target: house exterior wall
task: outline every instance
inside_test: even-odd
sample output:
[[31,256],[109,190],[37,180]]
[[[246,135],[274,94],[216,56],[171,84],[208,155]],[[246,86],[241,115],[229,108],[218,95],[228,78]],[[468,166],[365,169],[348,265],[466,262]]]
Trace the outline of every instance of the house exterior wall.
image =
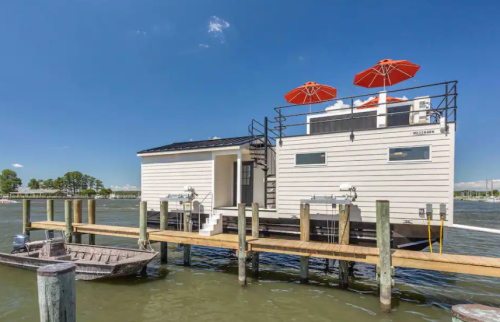
[[[427,225],[427,220],[419,215],[419,209],[424,208],[428,202],[433,205],[432,225],[439,225],[439,203],[445,203],[447,207],[446,225],[451,225],[453,221],[454,146],[455,142],[455,124],[450,123],[448,134],[442,134],[437,124],[368,130],[355,132],[355,138],[352,143],[348,132],[288,137],[284,137],[282,146],[277,145],[277,208],[279,217],[299,217],[300,199],[310,199],[313,194],[341,196],[347,193],[338,191],[341,183],[349,183],[357,189],[358,197],[351,209],[351,221],[376,222],[376,200],[390,200],[391,223],[402,223],[420,225]],[[431,145],[431,161],[388,162],[388,150],[392,147],[407,147]],[[295,165],[295,153],[326,152],[327,165],[301,166]],[[322,218],[326,214],[331,215],[332,209],[325,206],[311,204],[311,218]]]
[[[197,199],[202,200],[212,189],[212,152],[205,152],[201,153],[194,153],[174,154],[154,156],[141,156],[141,179],[142,201],[148,201],[148,210],[159,211],[159,199],[165,197],[169,193],[182,192],[185,186],[190,186],[194,187],[198,195]],[[208,197],[203,203],[203,208],[206,210],[211,209],[212,198]],[[178,203],[169,203],[169,210],[181,210],[182,206]]]

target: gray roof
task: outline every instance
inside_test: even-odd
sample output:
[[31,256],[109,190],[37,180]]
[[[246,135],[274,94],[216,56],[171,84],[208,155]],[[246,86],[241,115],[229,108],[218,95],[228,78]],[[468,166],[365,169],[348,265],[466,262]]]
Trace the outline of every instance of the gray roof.
[[52,194],[57,192],[59,190],[51,189],[35,189],[31,190],[32,189],[24,191],[16,192],[12,192],[9,194]]
[[139,151],[138,154],[153,153],[161,152],[178,151],[200,149],[218,148],[221,147],[237,146],[245,144],[250,143],[257,138],[254,136],[246,136],[242,137],[238,137],[221,139],[213,139],[201,141],[194,141],[174,143],[171,144],[145,150]]

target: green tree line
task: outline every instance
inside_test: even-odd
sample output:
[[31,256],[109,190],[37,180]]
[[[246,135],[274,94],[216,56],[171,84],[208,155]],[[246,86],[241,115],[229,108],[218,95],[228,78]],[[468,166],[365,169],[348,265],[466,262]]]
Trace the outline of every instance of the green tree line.
[[107,194],[111,193],[110,189],[105,189],[102,181],[92,176],[76,171],[71,171],[55,179],[38,179],[34,178],[29,181],[28,186],[31,189],[55,189],[70,194],[82,194],[89,195],[98,193]]

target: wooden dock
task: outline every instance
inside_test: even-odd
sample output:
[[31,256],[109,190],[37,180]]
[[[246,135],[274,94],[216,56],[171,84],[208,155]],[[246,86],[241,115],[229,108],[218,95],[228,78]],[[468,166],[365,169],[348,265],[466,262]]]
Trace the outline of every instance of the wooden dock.
[[[265,252],[351,261],[378,265],[379,261],[379,248],[316,242],[284,239],[262,238],[254,238],[247,235],[247,251],[254,252]],[[454,254],[441,254],[402,250],[392,250],[392,266],[401,267],[485,276],[500,277],[500,258],[458,255]],[[152,229],[147,229],[149,242],[169,242],[200,246],[214,247],[238,250],[238,234],[221,234],[213,236],[201,236],[196,232],[189,232]],[[73,233],[80,234],[87,234],[102,235],[140,239],[140,228],[90,224],[73,223]],[[32,222],[29,230],[65,230],[66,222],[48,221],[41,222]]]

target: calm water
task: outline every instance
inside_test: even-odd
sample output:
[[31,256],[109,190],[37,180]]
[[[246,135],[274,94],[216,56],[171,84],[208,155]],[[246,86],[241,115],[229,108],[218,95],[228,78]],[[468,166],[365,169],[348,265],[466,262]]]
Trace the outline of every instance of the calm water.
[[[448,310],[453,304],[474,302],[489,305],[500,306],[500,279],[457,274],[452,276],[437,272],[402,269],[396,269],[396,286],[393,290],[393,300],[394,312],[388,315],[380,313],[373,266],[360,264],[355,265],[355,277],[347,291],[337,289],[337,271],[335,266],[325,273],[325,260],[311,260],[311,281],[309,285],[298,284],[298,257],[261,253],[261,276],[257,279],[251,279],[247,287],[239,287],[237,283],[237,261],[232,251],[193,247],[193,266],[188,268],[182,267],[182,252],[171,245],[169,264],[161,265],[157,260],[149,265],[147,275],[97,282],[77,282],[77,301],[78,321],[221,321],[350,321],[451,321]],[[0,266],[0,321],[39,321],[36,276],[35,272]],[[500,257],[500,236],[449,229],[444,252]],[[98,200],[97,223],[127,226],[138,226],[138,200]],[[500,228],[500,205],[474,202],[456,202],[456,223]],[[21,232],[21,204],[2,204],[0,208],[0,252],[10,252],[13,234]],[[137,248],[136,240],[113,237],[97,236],[97,244]],[[32,201],[32,221],[45,220],[45,201]],[[56,200],[56,220],[63,220],[63,203]],[[44,238],[42,232],[33,232],[31,240]]]

